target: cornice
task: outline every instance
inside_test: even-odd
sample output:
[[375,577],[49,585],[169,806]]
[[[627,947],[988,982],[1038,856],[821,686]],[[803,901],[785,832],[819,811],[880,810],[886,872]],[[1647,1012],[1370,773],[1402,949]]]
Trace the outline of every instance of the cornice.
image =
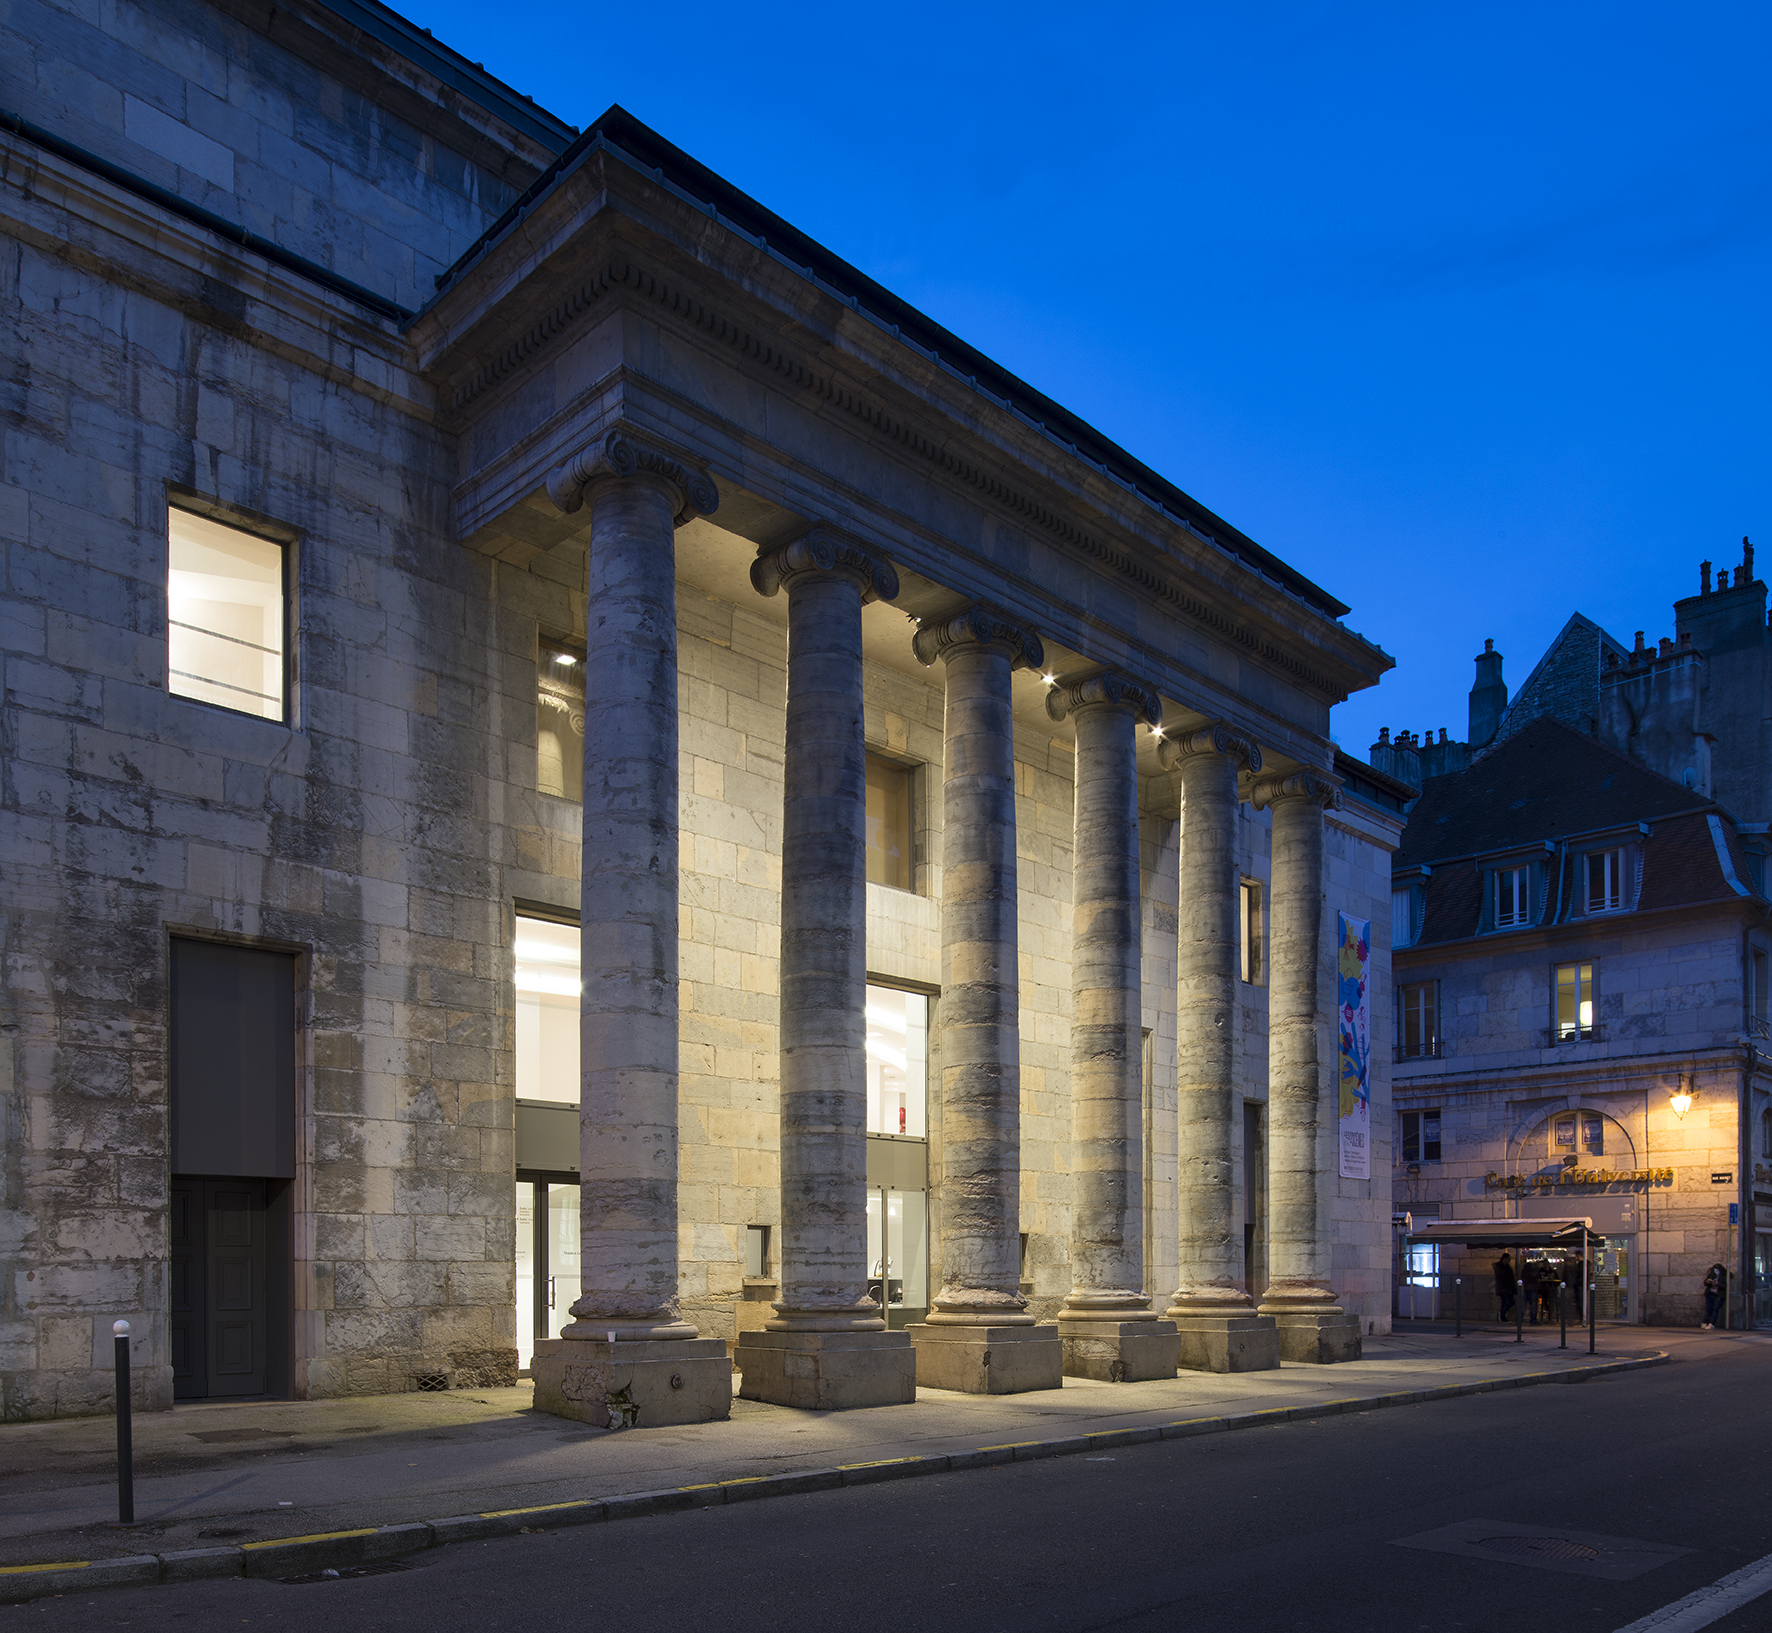
[[453,415],[461,412],[611,296],[624,294],[662,309],[752,364],[851,417],[874,433],[969,486],[1000,507],[1125,578],[1147,593],[1333,702],[1347,695],[1340,685],[1246,623],[1229,616],[1111,540],[1076,524],[1026,489],[956,453],[950,443],[927,436],[879,402],[871,400],[829,371],[818,367],[653,270],[637,265],[629,255],[611,254],[494,357],[442,380],[440,393]]
[[912,641],[914,654],[926,668],[960,650],[975,647],[995,648],[1008,654],[1012,670],[1024,668],[1039,669],[1044,663],[1044,648],[1037,634],[982,601],[945,620],[920,625]]
[[860,587],[864,604],[876,600],[888,602],[896,598],[900,587],[896,569],[889,559],[852,536],[827,527],[818,527],[779,547],[760,552],[749,570],[753,587],[763,596],[772,596],[785,586],[790,590],[797,579],[827,574],[840,574],[852,578]]

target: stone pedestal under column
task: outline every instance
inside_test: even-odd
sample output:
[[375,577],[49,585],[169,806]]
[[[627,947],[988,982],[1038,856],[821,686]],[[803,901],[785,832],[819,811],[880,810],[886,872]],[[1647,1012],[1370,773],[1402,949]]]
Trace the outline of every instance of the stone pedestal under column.
[[1360,1359],[1363,1351],[1362,1330],[1359,1317],[1336,1308],[1319,1311],[1281,1311],[1274,1315],[1281,1357],[1287,1361],[1310,1364],[1332,1364]]
[[535,1409],[605,1428],[654,1427],[722,1420],[730,1417],[732,1394],[731,1364],[724,1340],[699,1338],[632,1342],[567,1338],[537,1341],[532,1365]]
[[856,1330],[823,1333],[764,1330],[743,1333],[734,1352],[741,1376],[740,1398],[811,1410],[830,1410],[915,1402],[918,1379],[917,1351],[906,1331]]
[[916,1346],[918,1383],[923,1386],[979,1394],[1008,1394],[1063,1387],[1063,1345],[1056,1325],[1014,1325],[1006,1326],[914,1324],[905,1329]]
[[1283,1351],[1274,1318],[1245,1310],[1221,1314],[1180,1314],[1175,1317],[1179,1340],[1179,1368],[1224,1373],[1267,1370],[1279,1367]]
[[1177,1374],[1179,1339],[1175,1322],[1148,1318],[1126,1321],[1061,1312],[1057,1323],[1061,1341],[1064,1375],[1113,1383],[1172,1378]]

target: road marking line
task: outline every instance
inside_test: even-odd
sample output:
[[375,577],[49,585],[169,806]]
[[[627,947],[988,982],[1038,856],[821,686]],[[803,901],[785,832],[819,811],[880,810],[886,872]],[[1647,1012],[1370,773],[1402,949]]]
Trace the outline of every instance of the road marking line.
[[89,1568],[92,1562],[83,1560],[8,1566],[0,1566],[0,1575],[26,1574],[60,1570],[71,1570]]
[[478,1517],[484,1518],[509,1517],[550,1512],[593,1505],[591,1500],[578,1500],[566,1502],[510,1509],[498,1511],[484,1511]]
[[292,1537],[249,1542],[240,1545],[243,1551],[262,1550],[315,1542],[373,1535],[377,1528],[360,1528]]
[[1749,1602],[1772,1590],[1772,1554],[1767,1556],[1620,1629],[1616,1633],[1697,1633]]

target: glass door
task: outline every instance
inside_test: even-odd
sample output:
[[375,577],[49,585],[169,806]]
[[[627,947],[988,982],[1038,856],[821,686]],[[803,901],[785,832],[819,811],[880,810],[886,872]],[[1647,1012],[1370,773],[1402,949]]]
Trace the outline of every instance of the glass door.
[[1606,1237],[1602,1243],[1596,1243],[1596,1256],[1594,1268],[1594,1315],[1597,1320],[1630,1320],[1630,1262],[1632,1237]]
[[882,1305],[889,1330],[924,1320],[928,1306],[927,1280],[928,1268],[927,1192],[869,1187],[867,1220],[869,1276],[868,1294]]
[[1755,1231],[1754,1240],[1754,1319],[1756,1326],[1772,1323],[1772,1233]]
[[556,1337],[580,1291],[579,1182],[575,1176],[526,1174],[516,1180],[515,1301],[515,1338],[520,1373],[531,1370],[535,1342]]
[[536,1331],[535,1239],[536,1235],[535,1195],[537,1183],[529,1180],[518,1180],[516,1184],[515,1279],[515,1340],[520,1374],[531,1369]]

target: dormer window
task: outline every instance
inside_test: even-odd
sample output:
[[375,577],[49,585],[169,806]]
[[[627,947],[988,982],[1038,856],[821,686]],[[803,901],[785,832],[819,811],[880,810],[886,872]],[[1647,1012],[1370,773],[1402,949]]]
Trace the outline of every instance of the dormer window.
[[1522,926],[1532,922],[1532,869],[1530,865],[1496,868],[1493,874],[1493,921],[1497,929]]
[[1588,913],[1599,913],[1618,909],[1627,905],[1629,893],[1628,878],[1630,852],[1625,846],[1587,853],[1585,858],[1586,876],[1586,905]]
[[1422,932],[1425,904],[1425,883],[1432,871],[1428,867],[1418,867],[1394,873],[1392,901],[1392,949],[1409,947],[1418,941]]

